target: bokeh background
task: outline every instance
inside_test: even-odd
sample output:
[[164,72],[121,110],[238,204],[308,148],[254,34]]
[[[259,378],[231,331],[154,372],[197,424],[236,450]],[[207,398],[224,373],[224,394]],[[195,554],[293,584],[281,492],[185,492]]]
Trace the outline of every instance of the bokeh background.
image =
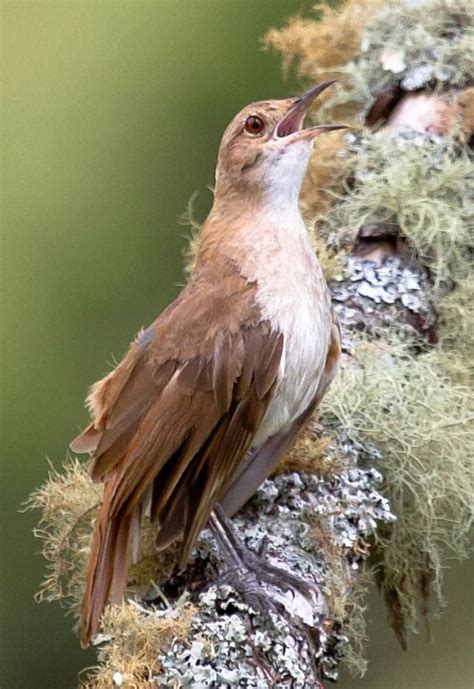
[[[196,190],[195,216],[202,221],[210,205],[215,155],[223,128],[238,109],[253,99],[285,96],[297,87],[282,80],[279,59],[261,50],[260,39],[268,28],[311,6],[298,0],[105,0],[50,2],[1,2],[2,175],[1,180],[2,261],[1,280],[2,310],[2,490],[1,611],[2,655],[0,678],[1,689],[75,689],[79,670],[93,663],[93,653],[82,651],[58,605],[37,605],[32,601],[45,565],[36,554],[40,547],[31,534],[36,516],[17,512],[23,500],[47,476],[46,456],[57,466],[64,459],[68,442],[87,419],[82,402],[88,385],[106,372],[141,325],[149,323],[177,293],[182,282],[181,257],[186,231],[178,221]],[[383,609],[375,593],[371,602],[370,672],[363,681],[342,680],[341,687],[376,689],[466,689],[471,686],[473,665],[469,654],[473,628],[471,569],[457,567],[448,577],[448,613],[434,625],[434,643],[415,638],[410,654],[402,654],[385,625]]]

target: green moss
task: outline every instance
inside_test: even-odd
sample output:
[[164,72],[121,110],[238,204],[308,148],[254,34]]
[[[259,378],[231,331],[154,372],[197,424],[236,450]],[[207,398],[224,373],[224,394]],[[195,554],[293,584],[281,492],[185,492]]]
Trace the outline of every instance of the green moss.
[[353,442],[372,442],[381,452],[381,469],[385,479],[385,493],[398,520],[393,524],[378,531],[376,549],[376,573],[391,608],[393,623],[402,641],[405,635],[404,625],[417,630],[420,618],[427,613],[428,600],[432,598],[441,606],[443,568],[448,558],[461,559],[466,556],[469,531],[473,522],[472,501],[474,438],[474,411],[470,389],[453,381],[444,368],[443,353],[436,351],[414,357],[408,355],[404,347],[395,343],[375,345],[361,342],[354,357],[347,361],[342,373],[324,404],[324,413],[336,419]]
[[409,135],[405,138],[388,130],[383,130],[377,134],[369,136],[362,141],[353,155],[353,174],[350,187],[324,218],[325,231],[337,234],[357,231],[367,223],[397,223],[421,262],[433,270],[437,281],[459,281],[469,272],[471,251],[474,246],[473,220],[474,214],[474,167],[466,150],[436,141],[426,141],[421,144]]
[[469,384],[474,378],[474,280],[471,274],[460,281],[457,287],[440,302],[439,309],[439,327],[440,345],[443,349],[445,355],[443,361],[447,369],[456,379]]
[[[467,85],[471,81],[474,68],[474,13],[472,3],[468,0],[430,0],[411,6],[399,0],[389,0],[373,13],[362,35],[359,53],[354,60],[340,64],[336,70],[344,76],[334,93],[329,96],[320,112],[321,117],[325,117],[328,111],[341,106],[349,106],[358,110],[363,110],[370,101],[372,95],[404,79],[416,80],[406,88],[417,88],[427,82],[448,83],[450,87]],[[383,68],[383,54],[393,50],[405,68],[395,72]],[[423,75],[425,80],[417,86],[414,82]],[[417,77],[415,69],[422,69]]]

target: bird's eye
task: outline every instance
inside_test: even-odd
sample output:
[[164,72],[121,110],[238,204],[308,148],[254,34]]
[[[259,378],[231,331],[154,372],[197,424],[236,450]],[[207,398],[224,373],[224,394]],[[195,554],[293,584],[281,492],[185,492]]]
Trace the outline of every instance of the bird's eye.
[[263,132],[265,126],[263,120],[259,117],[255,115],[250,115],[246,120],[244,125],[245,131],[251,134],[255,135],[259,134]]

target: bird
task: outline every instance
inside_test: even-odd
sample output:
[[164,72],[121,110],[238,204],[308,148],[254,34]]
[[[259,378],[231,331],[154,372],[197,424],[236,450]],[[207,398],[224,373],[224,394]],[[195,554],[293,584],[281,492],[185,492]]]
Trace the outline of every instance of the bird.
[[226,553],[251,567],[256,557],[243,558],[244,549],[229,520],[259,487],[294,443],[336,375],[341,352],[340,333],[321,266],[311,246],[297,200],[316,136],[345,127],[336,124],[303,127],[306,114],[316,97],[335,82],[328,81],[313,87],[302,96],[256,102],[241,109],[224,132],[218,151],[213,204],[201,231],[200,246],[193,272],[178,296],[149,327],[140,331],[115,369],[92,386],[86,401],[92,421],[69,445],[74,452],[92,455],[91,479],[103,483],[103,494],[93,533],[81,614],[81,644],[86,648],[98,632],[105,605],[120,603],[126,585],[127,569],[140,535],[140,520],[147,514],[156,526],[156,548],[161,549],[181,537],[178,566],[184,567],[202,530],[209,525]]

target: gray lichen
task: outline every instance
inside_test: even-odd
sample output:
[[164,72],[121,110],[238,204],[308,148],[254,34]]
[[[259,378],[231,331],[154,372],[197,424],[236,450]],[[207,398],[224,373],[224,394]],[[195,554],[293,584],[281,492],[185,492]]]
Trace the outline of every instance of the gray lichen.
[[374,4],[371,19],[361,33],[359,51],[354,59],[332,68],[344,76],[336,92],[330,95],[319,114],[323,119],[329,109],[349,104],[357,107],[361,121],[369,109],[375,96],[391,87],[400,85],[403,90],[410,91],[428,87],[464,87],[471,82],[474,69],[474,13],[471,2],[464,0],[388,0],[378,7]]
[[[354,462],[354,467],[330,478],[293,473],[278,476],[265,482],[250,502],[233,520],[248,548],[257,551],[263,539],[267,541],[267,556],[270,563],[298,575],[322,593],[316,606],[312,606],[290,593],[285,594],[268,586],[268,595],[281,602],[281,612],[264,615],[251,609],[229,585],[212,584],[199,595],[189,637],[185,642],[177,641],[159,659],[162,671],[158,678],[161,686],[178,686],[195,688],[235,686],[264,689],[276,686],[309,689],[317,686],[317,677],[337,679],[337,666],[349,641],[343,631],[344,620],[335,620],[328,610],[323,593],[332,565],[327,559],[327,544],[318,543],[316,523],[321,533],[331,534],[333,546],[344,560],[349,581],[354,582],[364,557],[361,547],[374,532],[379,523],[390,523],[394,519],[387,501],[376,489],[383,479],[375,468],[357,468]],[[194,557],[211,561],[211,569],[222,570],[212,536],[206,531]],[[354,457],[359,454],[352,443],[350,450]]]
[[[437,319],[429,286],[429,279],[423,267],[411,261],[404,262],[399,256],[387,256],[380,262],[349,255],[344,263],[344,277],[333,281],[332,290],[334,307],[342,325],[347,329],[354,328],[364,331],[372,336],[386,334],[387,330],[396,331],[404,340],[418,335],[428,340]],[[346,335],[344,342],[346,349],[351,348]]]

